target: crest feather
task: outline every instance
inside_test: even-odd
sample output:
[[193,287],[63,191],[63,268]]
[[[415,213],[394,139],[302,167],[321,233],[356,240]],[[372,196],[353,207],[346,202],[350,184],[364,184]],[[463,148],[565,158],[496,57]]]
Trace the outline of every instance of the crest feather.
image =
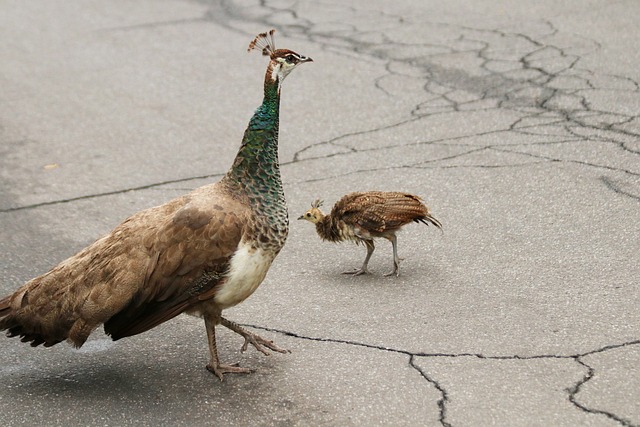
[[260,49],[263,56],[273,56],[276,49],[273,35],[274,35],[276,29],[271,29],[270,31],[258,34],[251,42],[248,48],[248,52],[254,49]]
[[312,208],[318,208],[322,206],[324,202],[323,200],[317,199],[311,204]]

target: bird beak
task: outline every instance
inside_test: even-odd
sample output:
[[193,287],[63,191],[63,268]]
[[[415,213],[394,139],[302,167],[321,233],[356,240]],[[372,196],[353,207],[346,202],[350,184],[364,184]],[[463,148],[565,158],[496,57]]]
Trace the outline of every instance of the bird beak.
[[306,58],[302,58],[299,62],[299,63],[310,62],[314,62],[312,58],[310,57],[304,57]]

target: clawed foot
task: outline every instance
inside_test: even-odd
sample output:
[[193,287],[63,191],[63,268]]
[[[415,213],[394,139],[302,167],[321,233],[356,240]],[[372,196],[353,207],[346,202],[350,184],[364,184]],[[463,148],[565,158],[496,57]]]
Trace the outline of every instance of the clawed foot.
[[385,277],[392,276],[392,275],[396,275],[397,278],[399,275],[399,270],[398,268],[394,268],[394,270],[390,272],[384,274]]
[[239,363],[229,364],[231,365],[225,364],[217,364],[217,366],[213,366],[211,363],[207,364],[206,368],[220,379],[220,381],[223,381],[225,373],[250,373],[254,371],[249,368],[238,367]]
[[222,381],[225,373],[252,373],[253,369],[239,367],[238,363],[230,364],[224,364],[220,363],[216,344],[215,329],[216,319],[222,325],[243,336],[245,341],[241,349],[242,352],[246,351],[249,343],[253,345],[256,349],[265,355],[269,355],[267,348],[273,351],[284,353],[290,353],[290,351],[279,347],[274,343],[259,336],[245,329],[239,325],[222,317],[205,316],[205,322],[209,344],[211,358],[209,364],[205,367]]
[[404,260],[404,258],[396,258],[398,259],[394,260],[394,267],[392,271],[388,273],[385,273],[384,276],[386,277],[394,275],[397,277],[399,276],[399,267],[400,261]]
[[245,330],[243,331],[247,334],[241,333],[245,338],[245,342],[241,348],[241,352],[245,352],[247,349],[249,344],[253,345],[256,349],[265,355],[271,355],[265,348],[265,347],[273,351],[281,353],[291,353],[291,351],[287,349],[282,348],[276,345],[273,341],[267,340],[263,338],[258,335]]
[[360,268],[362,269],[357,269],[343,272],[342,274],[356,276],[368,274],[370,274],[370,272],[366,269]]
[[270,355],[266,348],[279,353],[290,353],[291,351],[287,349],[284,349],[276,345],[273,341],[267,340],[254,333],[250,332],[234,322],[224,318],[220,318],[220,323],[224,326],[239,334],[245,338],[245,342],[241,348],[241,352],[245,352],[247,349],[249,344],[253,345],[256,349],[265,355]]

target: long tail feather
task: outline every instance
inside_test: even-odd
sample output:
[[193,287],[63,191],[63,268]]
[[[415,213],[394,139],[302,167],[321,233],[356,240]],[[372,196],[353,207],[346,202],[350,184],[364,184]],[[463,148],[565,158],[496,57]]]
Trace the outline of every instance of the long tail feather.
[[430,215],[427,216],[415,219],[413,220],[416,222],[420,222],[426,225],[432,224],[441,230],[442,230],[442,225],[437,219]]

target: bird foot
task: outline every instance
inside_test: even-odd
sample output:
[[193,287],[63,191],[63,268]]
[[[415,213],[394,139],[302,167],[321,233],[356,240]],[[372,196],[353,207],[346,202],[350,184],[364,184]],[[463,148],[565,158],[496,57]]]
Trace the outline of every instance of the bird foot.
[[370,273],[367,269],[361,268],[362,269],[357,269],[343,272],[342,274],[356,276],[368,274],[370,274]]
[[249,344],[253,345],[256,349],[265,355],[270,355],[266,348],[279,353],[289,353],[292,351],[277,346],[273,341],[267,340],[254,333],[247,330],[234,322],[233,322],[223,317],[219,320],[221,324],[226,327],[237,333],[245,338],[244,344],[241,348],[241,352],[245,352],[247,349]]
[[403,261],[404,259],[405,258],[401,258],[397,257],[399,258],[394,259],[394,266],[392,271],[384,274],[385,277],[396,275],[397,278],[399,275],[399,267],[400,261]]
[[384,274],[385,277],[387,277],[395,275],[397,278],[399,275],[399,269],[396,268],[392,271]]
[[265,355],[270,355],[266,348],[279,353],[291,353],[291,351],[287,349],[282,348],[277,345],[272,341],[263,338],[258,335],[245,330],[246,334],[240,333],[245,337],[245,342],[241,348],[241,352],[245,352],[247,349],[249,344],[253,345],[256,349]]
[[239,367],[239,363],[227,364],[218,364],[215,366],[210,363],[205,367],[220,379],[220,381],[223,381],[225,373],[250,373],[255,371],[249,368]]

